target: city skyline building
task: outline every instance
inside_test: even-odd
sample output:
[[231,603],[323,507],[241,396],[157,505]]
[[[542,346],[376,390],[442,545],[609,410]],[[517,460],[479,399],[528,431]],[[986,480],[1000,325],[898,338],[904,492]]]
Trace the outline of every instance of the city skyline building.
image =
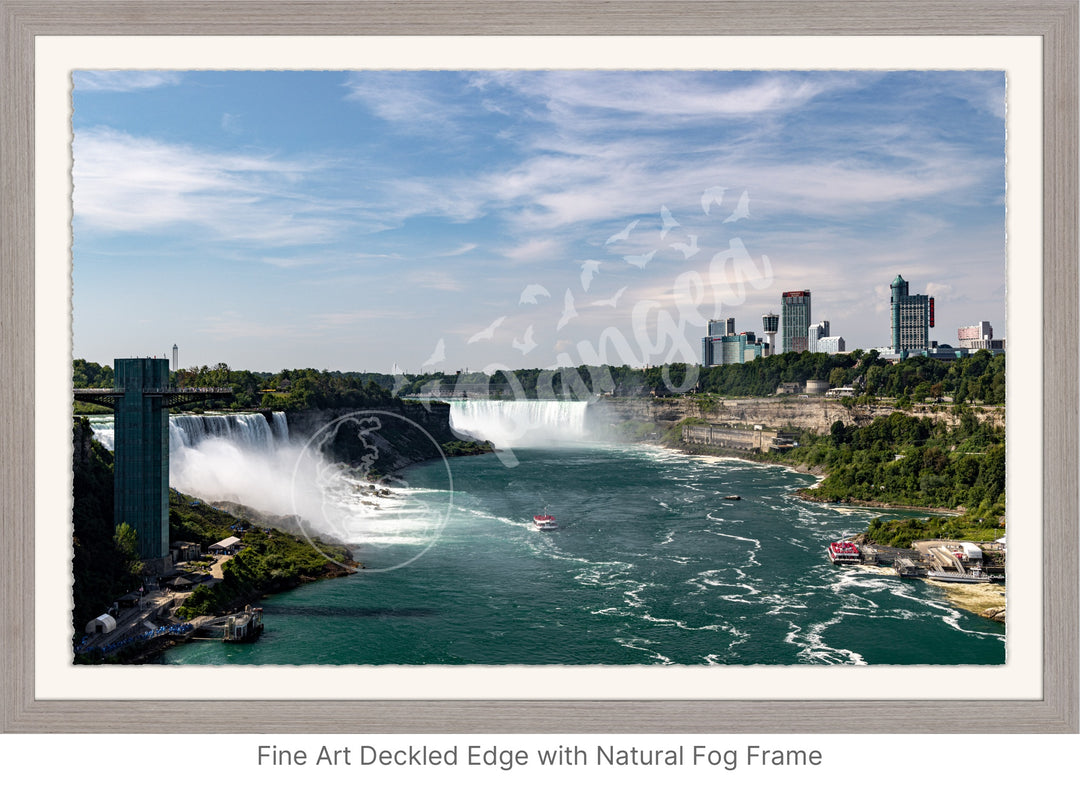
[[1005,350],[1005,339],[994,339],[992,325],[987,321],[982,321],[976,325],[960,327],[957,332],[959,347],[974,350],[984,349],[989,350]]
[[966,340],[988,340],[993,338],[993,330],[989,321],[982,321],[975,325],[962,327],[958,328],[957,335],[959,341],[962,342]]
[[762,315],[763,329],[767,344],[765,355],[771,355],[775,354],[775,339],[779,329],[779,315],[772,312]]
[[831,355],[846,352],[846,344],[845,339],[841,336],[826,336],[819,338],[816,352],[826,353]]
[[819,352],[819,340],[830,335],[830,326],[829,321],[820,321],[820,322],[810,326],[808,330],[808,345],[807,349],[811,352]]
[[783,292],[781,314],[782,343],[781,352],[801,352],[807,350],[808,344],[808,333],[811,322],[811,291],[807,290]]
[[890,285],[891,347],[894,353],[915,350],[930,349],[929,329],[935,326],[934,299],[926,295],[909,293],[909,283],[898,274]]
[[702,338],[702,366],[707,367],[741,363],[765,356],[765,345],[752,331],[748,332],[735,333],[735,318],[728,318],[724,320],[710,320],[708,324],[708,336]]

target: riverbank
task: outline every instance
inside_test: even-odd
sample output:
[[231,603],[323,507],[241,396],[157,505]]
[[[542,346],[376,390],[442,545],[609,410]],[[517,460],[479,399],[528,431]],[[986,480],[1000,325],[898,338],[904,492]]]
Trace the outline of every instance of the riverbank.
[[737,459],[757,464],[779,466],[801,473],[817,477],[818,482],[823,481],[826,477],[824,468],[785,462],[778,457],[774,459],[767,454],[744,452],[734,449],[701,444],[695,444],[680,442],[674,446],[660,441],[647,441],[649,444],[673,450],[689,456],[711,456],[730,459]]
[[[896,510],[954,518],[962,517],[965,513],[963,507],[955,509],[909,505],[888,502],[846,498],[826,500],[810,492],[821,484],[826,478],[823,468],[784,462],[778,458],[774,459],[751,453],[705,445],[680,443],[676,448],[660,443],[654,444],[689,456],[712,457],[738,460],[757,464],[784,467],[798,472],[816,476],[818,481],[810,487],[793,491],[791,495],[802,500],[829,505],[839,505],[868,510]],[[942,583],[934,581],[923,580],[941,589],[946,600],[951,606],[1003,624],[1006,619],[1006,593],[1004,584],[989,585]],[[854,535],[853,539],[861,544],[877,544],[869,538],[870,527]],[[882,568],[881,572],[891,574],[893,570]]]
[[952,606],[977,614],[982,617],[1004,624],[1006,619],[1006,602],[1007,594],[1005,584],[966,584],[942,583],[931,580],[925,581],[941,589]]
[[824,499],[809,492],[810,488],[804,488],[791,493],[796,497],[809,501],[817,503],[845,505],[858,508],[908,511],[947,516],[961,516],[967,511],[962,507],[952,509],[894,503],[882,501],[873,501],[849,498],[831,499]]

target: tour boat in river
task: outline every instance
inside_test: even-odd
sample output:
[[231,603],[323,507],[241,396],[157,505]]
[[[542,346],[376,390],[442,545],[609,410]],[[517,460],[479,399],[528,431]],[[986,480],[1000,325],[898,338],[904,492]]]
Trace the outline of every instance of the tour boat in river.
[[854,564],[861,563],[861,553],[857,545],[851,542],[833,542],[829,544],[828,555],[831,562],[835,564]]
[[554,516],[547,514],[546,509],[544,514],[534,516],[534,523],[538,530],[545,531],[550,531],[557,530],[559,527]]
[[940,582],[976,584],[981,584],[993,582],[993,578],[980,569],[976,568],[969,572],[962,573],[956,572],[933,570],[928,571],[926,575],[928,579]]

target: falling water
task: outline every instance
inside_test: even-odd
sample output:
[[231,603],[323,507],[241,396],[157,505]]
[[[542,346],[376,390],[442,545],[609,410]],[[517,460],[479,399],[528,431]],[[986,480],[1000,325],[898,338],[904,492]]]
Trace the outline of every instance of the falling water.
[[491,441],[497,448],[514,448],[528,446],[561,445],[580,443],[587,440],[586,417],[587,402],[551,400],[492,400],[470,399],[451,401],[450,421],[453,431],[468,437]]

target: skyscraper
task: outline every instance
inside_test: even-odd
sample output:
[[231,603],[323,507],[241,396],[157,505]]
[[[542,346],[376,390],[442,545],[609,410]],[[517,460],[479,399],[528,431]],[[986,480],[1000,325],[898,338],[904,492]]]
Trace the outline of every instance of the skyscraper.
[[819,346],[819,340],[830,335],[830,326],[829,321],[822,321],[809,327],[808,334],[808,350],[814,353],[823,352]]
[[891,343],[893,352],[898,353],[907,350],[921,350],[929,348],[929,328],[934,327],[934,298],[920,294],[909,295],[909,283],[898,274],[891,284]]
[[754,332],[735,333],[735,318],[729,318],[725,321],[711,319],[708,324],[708,336],[702,338],[702,365],[707,367],[743,363],[764,356],[764,345],[756,336]]
[[781,322],[782,334],[782,345],[781,352],[801,352],[808,349],[808,333],[811,321],[811,292],[807,290],[783,292],[782,297]]

